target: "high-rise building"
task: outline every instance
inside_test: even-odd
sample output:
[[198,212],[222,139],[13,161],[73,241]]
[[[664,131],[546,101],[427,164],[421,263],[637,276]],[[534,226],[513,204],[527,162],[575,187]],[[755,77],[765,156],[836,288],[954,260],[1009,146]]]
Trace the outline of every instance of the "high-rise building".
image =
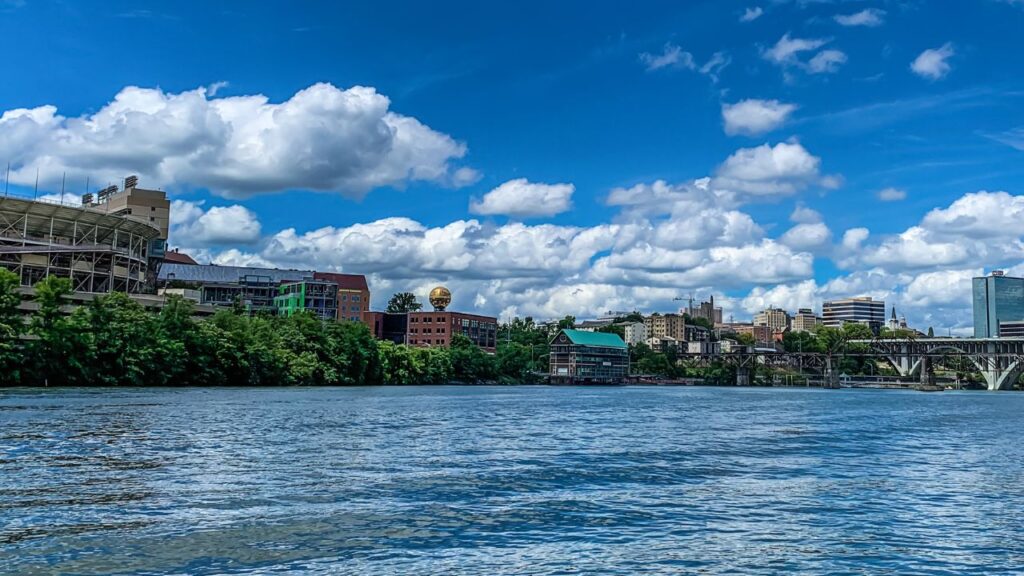
[[998,270],[985,277],[973,278],[973,302],[974,336],[978,338],[994,338],[1002,336],[999,324],[1024,321],[1024,278],[1011,277]]
[[766,326],[770,328],[774,331],[782,331],[787,329],[790,324],[790,315],[784,310],[770,307],[754,315],[753,325],[758,326]]
[[695,308],[691,307],[687,312],[692,318],[703,318],[713,325],[722,323],[723,319],[723,311],[721,307],[715,307],[713,294],[708,302],[701,302],[699,306]]
[[885,323],[885,304],[883,300],[874,300],[870,297],[855,297],[824,302],[822,323],[826,326],[833,327],[839,327],[847,323],[861,323],[867,325],[875,335]]
[[791,330],[794,332],[812,332],[817,326],[821,324],[821,319],[814,313],[812,309],[802,308],[791,318]]
[[658,337],[668,337],[681,341],[686,339],[686,326],[684,317],[676,314],[661,314],[655,313],[645,318],[644,322],[647,329],[647,338]]
[[629,345],[636,345],[644,342],[647,338],[647,328],[645,324],[641,322],[635,322],[624,325],[624,341]]

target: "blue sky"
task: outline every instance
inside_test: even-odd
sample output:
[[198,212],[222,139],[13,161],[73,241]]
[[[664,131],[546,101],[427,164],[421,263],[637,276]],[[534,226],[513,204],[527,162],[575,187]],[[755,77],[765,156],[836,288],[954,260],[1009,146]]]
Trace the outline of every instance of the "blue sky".
[[993,267],[1024,268],[1022,181],[1024,177],[1024,2],[802,1],[592,3],[390,3],[386,6],[331,3],[53,3],[0,1],[0,37],[4,38],[8,75],[0,97],[0,162],[12,162],[12,186],[24,192],[39,171],[44,192],[53,193],[66,172],[71,190],[138,172],[144,185],[161,186],[177,201],[172,242],[208,261],[333,269],[370,274],[378,306],[396,289],[424,292],[437,281],[452,286],[457,306],[489,313],[592,316],[609,309],[671,310],[680,294],[714,295],[739,319],[765,305],[816,306],[829,297],[869,294],[890,301],[917,326],[968,330],[969,277]]

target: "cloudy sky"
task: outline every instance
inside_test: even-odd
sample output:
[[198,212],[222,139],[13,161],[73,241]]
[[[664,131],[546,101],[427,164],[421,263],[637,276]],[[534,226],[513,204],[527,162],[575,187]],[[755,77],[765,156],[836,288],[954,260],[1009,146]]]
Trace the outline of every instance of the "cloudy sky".
[[175,202],[171,243],[207,262],[309,268],[369,274],[378,308],[397,289],[425,294],[436,282],[450,285],[459,309],[499,314],[591,317],[608,310],[673,311],[680,297],[714,295],[740,320],[766,305],[819,308],[825,298],[864,295],[883,298],[919,328],[968,332],[970,277],[998,267],[1024,274],[1024,2],[1016,0],[676,1],[630,3],[534,2],[255,3],[107,3],[93,4],[0,0],[0,28],[7,66],[0,102],[0,163],[10,163],[11,191],[30,194],[38,172],[43,193],[59,193],[62,177],[76,194],[137,173],[143,186],[164,188]]

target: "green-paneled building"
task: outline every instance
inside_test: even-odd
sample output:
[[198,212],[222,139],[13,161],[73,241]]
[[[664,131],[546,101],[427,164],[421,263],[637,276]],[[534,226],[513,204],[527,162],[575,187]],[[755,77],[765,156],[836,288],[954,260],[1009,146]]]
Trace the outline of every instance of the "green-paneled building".
[[274,299],[274,304],[280,316],[289,316],[301,311],[310,311],[324,319],[335,319],[337,315],[337,307],[338,285],[331,282],[312,280],[306,280],[298,282],[282,284],[278,289],[278,294]]

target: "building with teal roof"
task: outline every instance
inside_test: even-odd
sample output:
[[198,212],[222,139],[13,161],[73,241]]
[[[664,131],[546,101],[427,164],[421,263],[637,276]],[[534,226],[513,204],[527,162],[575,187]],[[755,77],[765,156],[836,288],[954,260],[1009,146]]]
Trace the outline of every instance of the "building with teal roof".
[[550,342],[549,373],[552,382],[572,384],[612,384],[625,382],[629,374],[629,354],[627,345],[617,334],[566,329],[561,329]]

